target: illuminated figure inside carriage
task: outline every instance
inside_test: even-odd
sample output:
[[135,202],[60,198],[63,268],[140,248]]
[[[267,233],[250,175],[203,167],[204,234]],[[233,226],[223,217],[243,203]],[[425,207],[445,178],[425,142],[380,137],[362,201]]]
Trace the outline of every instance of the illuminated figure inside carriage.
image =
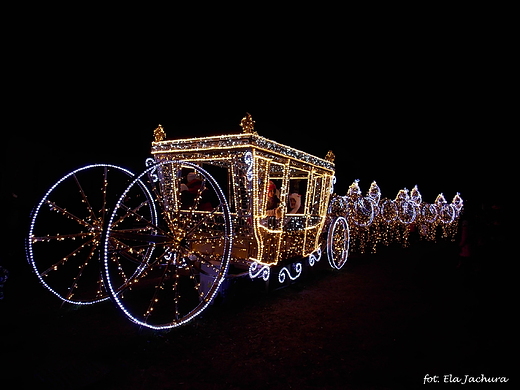
[[[254,122],[249,114],[241,121],[242,133],[191,139],[168,140],[161,125],[155,130],[151,157],[146,161],[147,169],[140,176],[113,165],[99,164],[81,168],[65,176],[49,190],[34,211],[28,239],[28,258],[41,282],[62,300],[76,304],[90,304],[109,298],[135,323],[154,329],[165,329],[182,325],[200,314],[214,299],[226,278],[239,277],[274,279],[281,283],[300,277],[304,266],[313,266],[325,255],[333,268],[341,269],[347,260],[351,242],[360,247],[375,237],[386,237],[381,232],[396,231],[410,223],[421,224],[426,236],[440,224],[455,226],[462,207],[460,196],[448,205],[443,197],[431,206],[423,202],[417,189],[400,192],[395,200],[383,199],[375,181],[365,197],[355,181],[345,196],[334,195],[335,172],[333,152],[329,152],[325,158],[320,158],[264,138],[254,131]],[[61,224],[63,234],[52,229]],[[97,187],[98,195],[96,200],[92,189]],[[70,193],[80,193],[75,199]]]

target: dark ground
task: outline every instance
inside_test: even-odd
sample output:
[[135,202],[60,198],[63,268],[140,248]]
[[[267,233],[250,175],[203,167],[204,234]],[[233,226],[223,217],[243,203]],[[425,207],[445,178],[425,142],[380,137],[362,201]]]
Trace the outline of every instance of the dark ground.
[[509,377],[508,384],[467,384],[463,387],[508,388],[518,380],[512,369],[513,344],[512,325],[513,308],[510,293],[508,258],[496,250],[459,269],[456,244],[422,242],[407,249],[381,247],[376,255],[352,256],[342,271],[331,271],[325,259],[295,285],[268,293],[258,284],[249,281],[235,284],[227,300],[210,308],[203,317],[181,328],[164,333],[141,330],[123,317],[111,302],[85,307],[60,306],[60,302],[39,284],[26,266],[12,273],[5,287],[5,299],[0,302],[3,331],[1,347],[3,362],[2,389],[126,389],[385,389],[422,388],[425,375],[439,376],[439,384],[431,383],[430,388],[441,388],[444,376]]

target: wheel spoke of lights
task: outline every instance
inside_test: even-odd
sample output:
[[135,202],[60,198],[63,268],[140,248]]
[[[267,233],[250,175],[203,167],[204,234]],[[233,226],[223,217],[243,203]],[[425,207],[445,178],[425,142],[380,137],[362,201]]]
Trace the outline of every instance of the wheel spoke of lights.
[[[168,329],[184,324],[198,315],[211,303],[227,273],[232,248],[232,228],[230,211],[225,197],[215,179],[200,166],[188,162],[166,161],[150,166],[125,189],[111,214],[105,236],[104,269],[107,288],[116,304],[130,320],[142,326],[154,329]],[[132,198],[137,181],[146,181],[161,209],[160,220],[153,223],[147,218],[141,217],[139,210],[126,203]],[[189,191],[183,181],[188,174],[197,179],[190,183]],[[137,232],[128,230],[131,223],[139,223],[142,230]],[[138,251],[151,253],[153,248],[153,254],[141,258]]]
[[[133,173],[118,166],[106,164],[95,164],[76,169],[58,180],[46,193],[32,213],[31,222],[27,243],[27,258],[41,283],[60,299],[73,304],[90,304],[107,299],[109,296],[104,287],[100,263],[101,247],[108,203],[116,201],[122,191],[134,177]],[[156,219],[152,208],[143,206],[152,220]],[[139,197],[151,199],[151,194],[142,192]]]
[[[92,221],[96,221],[97,217],[91,205],[90,204],[89,200],[78,179],[76,174],[74,173],[72,176],[78,188],[82,198],[82,202],[85,203],[86,206],[89,213],[89,216]],[[103,172],[104,178],[103,182],[106,182],[106,171],[104,166],[103,168]],[[103,196],[103,199],[102,210],[105,205],[106,196]],[[106,192],[106,187],[104,187],[104,188]],[[100,212],[102,212],[101,209]]]
[[[65,256],[45,270],[39,274],[43,277],[47,276],[50,272],[58,270],[60,266],[66,263],[70,258],[74,257],[80,253],[83,249],[87,247],[91,247],[95,248],[96,246],[95,237],[76,248],[71,252]],[[92,252],[91,255],[86,259],[90,259],[92,256]]]
[[87,221],[75,215],[63,208],[59,206],[55,203],[51,201],[47,200],[46,203],[49,207],[52,210],[62,214],[64,216],[72,220],[73,220],[79,224],[90,229],[94,229],[94,227],[91,222],[92,220],[96,220],[95,215],[94,217],[90,216]]

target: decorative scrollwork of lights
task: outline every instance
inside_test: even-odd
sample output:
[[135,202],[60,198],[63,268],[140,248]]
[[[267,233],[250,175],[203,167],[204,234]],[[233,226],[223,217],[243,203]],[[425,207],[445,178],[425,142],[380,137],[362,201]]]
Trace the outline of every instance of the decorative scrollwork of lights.
[[309,264],[311,267],[321,260],[322,253],[321,248],[318,248],[317,250],[309,255],[308,260]]
[[246,177],[249,182],[253,180],[253,163],[254,161],[252,153],[248,151],[244,155],[244,161],[247,167],[246,172]]
[[255,261],[250,264],[249,271],[249,277],[252,279],[258,278],[262,278],[265,281],[269,280],[270,274],[270,267],[267,265],[261,264]]
[[291,268],[294,268],[295,273],[293,276],[287,267],[282,267],[278,275],[278,280],[280,284],[284,283],[286,279],[286,275],[289,279],[294,281],[300,277],[302,273],[303,268],[302,263],[298,262],[295,262]]

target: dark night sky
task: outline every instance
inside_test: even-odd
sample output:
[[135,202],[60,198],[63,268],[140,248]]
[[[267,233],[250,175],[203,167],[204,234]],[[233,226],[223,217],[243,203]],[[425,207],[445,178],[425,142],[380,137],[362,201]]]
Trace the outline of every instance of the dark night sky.
[[430,33],[420,38],[401,32],[390,37],[383,34],[361,41],[354,39],[345,41],[307,40],[285,42],[275,47],[241,44],[225,49],[216,41],[180,47],[172,42],[171,53],[156,52],[142,44],[139,48],[126,44],[106,44],[101,48],[85,40],[70,47],[59,44],[47,46],[36,37],[24,54],[25,59],[12,62],[14,71],[6,111],[9,118],[2,173],[2,196],[13,192],[29,202],[35,202],[52,183],[68,172],[84,164],[100,162],[116,163],[139,172],[149,154],[153,129],[161,122],[170,138],[240,132],[239,123],[246,111],[252,114],[260,135],[319,156],[332,149],[336,155],[337,189],[343,194],[353,180],[358,179],[364,193],[373,179],[379,183],[384,196],[393,198],[400,188],[418,186],[426,201],[432,202],[440,191],[450,200],[458,190],[465,199],[488,199],[503,191],[509,178],[511,154],[510,126],[506,119],[513,104],[507,100],[508,79],[502,67],[509,62],[500,49],[484,37],[439,38]]

